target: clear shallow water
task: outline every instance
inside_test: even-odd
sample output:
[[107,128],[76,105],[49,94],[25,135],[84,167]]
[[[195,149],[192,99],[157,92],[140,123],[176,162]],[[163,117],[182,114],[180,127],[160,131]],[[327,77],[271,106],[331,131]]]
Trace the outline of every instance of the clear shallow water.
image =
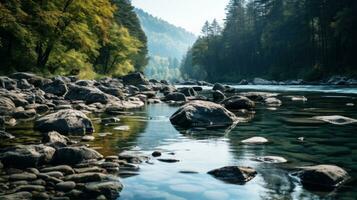
[[[357,95],[346,92],[336,93],[326,93],[307,91],[281,92],[278,98],[283,101],[283,105],[275,110],[269,110],[266,105],[258,105],[254,117],[248,122],[240,123],[231,130],[198,131],[185,131],[181,133],[170,124],[169,118],[178,108],[164,104],[150,105],[143,109],[126,116],[120,116],[121,122],[117,125],[127,125],[131,128],[127,131],[116,131],[111,127],[100,125],[94,116],[96,140],[89,144],[93,147],[97,147],[98,151],[106,155],[112,155],[124,150],[134,150],[143,151],[149,154],[155,150],[161,150],[164,158],[174,158],[181,161],[177,163],[163,163],[153,158],[153,164],[145,164],[141,165],[140,175],[121,180],[125,186],[119,199],[220,199],[342,199],[357,199],[357,183],[355,178],[357,174],[357,124],[342,125],[335,125],[312,120],[313,116],[330,115],[341,115],[357,119],[357,106],[346,106],[348,102],[357,105]],[[302,188],[289,174],[295,167],[315,164],[335,164],[346,169],[354,179],[335,193],[320,193],[310,192]],[[207,171],[227,165],[234,165],[249,166],[255,168],[259,174],[254,179],[244,185],[227,184],[208,175]],[[27,123],[8,131],[18,136],[18,141],[31,143],[40,139],[39,135],[30,131],[31,123]],[[290,162],[283,164],[266,164],[251,160],[257,156],[270,156],[268,155],[283,156]],[[256,146],[242,145],[240,141],[255,136],[263,136],[270,140],[269,144]],[[308,102],[292,101],[286,97],[290,95],[303,95],[308,98]],[[192,174],[184,174],[179,171],[193,171],[198,173]],[[299,142],[298,137],[305,137],[305,142]],[[108,132],[112,134],[104,137],[99,136]]]

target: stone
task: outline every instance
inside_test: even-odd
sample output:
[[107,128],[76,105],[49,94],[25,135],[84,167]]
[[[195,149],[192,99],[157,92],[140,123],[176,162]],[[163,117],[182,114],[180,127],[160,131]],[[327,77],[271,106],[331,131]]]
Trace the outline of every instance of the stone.
[[25,79],[20,79],[22,80],[18,80],[17,83],[17,88],[22,89],[24,90],[33,88],[33,86]]
[[63,178],[64,176],[62,172],[56,171],[51,171],[49,172],[43,173],[41,174],[45,175],[57,178]]
[[56,95],[57,96],[63,96],[67,93],[68,89],[66,83],[64,81],[57,79],[52,82],[47,84],[46,84],[41,88],[44,92]]
[[242,96],[235,95],[226,99],[221,102],[222,105],[229,110],[235,110],[246,109],[250,110],[254,108],[255,107],[255,103],[246,97]]
[[146,79],[142,73],[138,72],[130,74],[129,74],[125,76],[122,77],[123,83],[126,85],[132,85],[136,86],[141,85],[148,85],[150,84],[148,80]]
[[265,163],[285,163],[288,161],[285,158],[277,156],[263,156],[259,157],[256,157],[255,160]]
[[77,183],[85,183],[92,182],[103,181],[109,178],[108,177],[106,174],[101,173],[97,173],[87,172],[88,173],[84,173],[69,175],[64,178],[65,181],[73,181]]
[[101,194],[108,198],[109,199],[115,199],[119,196],[119,192],[123,189],[123,185],[118,181],[107,181],[105,182],[99,182],[89,183],[85,185],[85,190],[91,193]]
[[243,79],[237,84],[242,85],[248,85],[249,83],[247,80]]
[[79,86],[75,85],[71,85],[68,87],[68,91],[65,96],[65,99],[74,101],[77,100],[81,100],[86,102],[86,104],[90,104],[99,102],[100,103],[107,104],[111,100],[119,100],[119,99],[113,96],[107,94],[94,87]]
[[154,151],[152,154],[153,157],[159,157],[163,154],[159,151]]
[[90,172],[105,173],[106,171],[105,169],[95,166],[91,167],[79,168],[76,168],[74,169],[76,173],[86,173]]
[[19,192],[11,194],[1,196],[0,194],[0,199],[3,200],[31,200],[32,198],[32,194],[29,192]]
[[334,115],[330,116],[317,116],[312,118],[314,119],[322,121],[336,125],[344,125],[348,124],[357,123],[357,120],[352,118],[337,115]]
[[187,128],[192,127],[224,127],[229,126],[234,124],[237,120],[236,116],[221,105],[206,101],[193,101],[184,105],[177,110],[170,118],[171,123],[174,125]]
[[4,76],[0,76],[0,88],[3,88],[7,90],[12,90],[16,89],[17,85],[16,81],[8,77]]
[[40,170],[40,171],[44,173],[49,172],[55,171],[59,171],[66,175],[70,174],[74,174],[75,173],[73,168],[71,166],[65,165],[57,165],[59,166],[47,167]]
[[15,137],[11,134],[4,131],[0,131],[0,138],[1,140],[10,139],[14,139]]
[[82,137],[81,140],[86,142],[95,140],[95,137],[90,135],[86,135]]
[[225,167],[209,171],[208,173],[218,179],[228,183],[239,184],[244,184],[249,181],[253,179],[257,174],[257,173],[253,168],[249,167],[229,166]]
[[65,191],[70,191],[76,187],[76,183],[72,181],[65,181],[63,182],[57,183],[56,186],[56,190],[62,191],[67,192]]
[[108,117],[110,118],[105,118],[101,119],[101,123],[104,124],[114,124],[120,122],[120,119],[115,117]]
[[212,94],[213,100],[215,102],[219,102],[223,101],[226,97],[223,93],[222,91],[218,90],[214,90]]
[[9,115],[9,113],[11,113],[16,107],[14,103],[11,99],[6,97],[0,96],[0,115]]
[[184,88],[180,88],[179,91],[185,95],[187,97],[193,96],[197,96],[197,92],[191,87],[187,88],[188,87]]
[[213,90],[217,90],[223,92],[226,90],[226,87],[223,85],[219,83],[215,83],[212,89]]
[[37,179],[37,178],[36,174],[30,173],[24,172],[26,173],[14,174],[10,175],[9,178],[10,181],[21,181],[23,180],[28,181]]
[[167,163],[175,163],[180,161],[180,160],[169,158],[161,158],[163,159],[158,159],[159,161]]
[[36,167],[43,164],[50,162],[56,150],[53,148],[48,146],[42,145],[17,145],[17,146],[7,149],[1,156],[1,160],[5,167],[10,167],[25,168],[32,167]]
[[347,172],[343,169],[337,166],[331,165],[315,165],[317,166],[302,167],[300,168],[301,170],[293,174],[299,177],[301,181],[301,184],[306,188],[311,190],[324,191],[329,191],[334,189],[340,186],[350,179],[350,177]]
[[136,152],[132,151],[125,151],[119,154],[119,158],[120,160],[124,160],[128,162],[129,163],[138,164],[149,160],[149,157],[146,156],[141,154],[141,153]]
[[269,106],[281,106],[282,104],[281,100],[278,99],[274,97],[271,97],[264,99],[265,104],[267,104]]
[[250,138],[249,138],[245,140],[241,141],[242,143],[247,144],[263,144],[268,142],[268,140],[266,138],[262,137],[252,137]]
[[183,93],[177,92],[174,92],[167,94],[164,99],[166,101],[187,101],[186,97]]
[[15,188],[16,192],[22,191],[35,192],[41,192],[45,191],[45,187],[41,185],[21,185]]
[[59,133],[55,131],[50,132],[46,133],[43,135],[42,142],[45,143],[53,144],[57,144],[59,143],[64,145],[62,146],[66,146],[70,140],[68,137],[64,136]]
[[51,114],[46,115],[36,120],[34,128],[39,131],[44,132],[56,131],[62,134],[76,134],[83,135],[89,133],[93,133],[94,129],[93,125],[91,121],[85,114],[80,111],[69,109],[61,110]]
[[254,85],[272,85],[272,82],[261,78],[254,78],[252,82]]
[[103,162],[100,166],[103,168],[112,168],[119,167],[119,164],[114,162]]
[[65,164],[72,165],[80,163],[86,160],[99,159],[104,158],[101,154],[94,150],[86,147],[65,147],[63,148],[57,149],[54,155],[53,156],[52,162],[56,164]]
[[28,82],[36,87],[40,87],[47,82],[49,82],[49,80],[47,80],[41,77],[31,73],[23,72],[18,72],[11,74],[9,77],[13,79],[19,80],[24,79],[28,81]]

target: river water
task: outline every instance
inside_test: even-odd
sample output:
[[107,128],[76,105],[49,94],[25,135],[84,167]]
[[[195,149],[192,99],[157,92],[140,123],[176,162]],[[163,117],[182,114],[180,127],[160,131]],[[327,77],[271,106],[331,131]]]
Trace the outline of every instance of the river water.
[[[119,125],[128,126],[129,130],[115,131],[113,127],[103,126],[97,123],[97,118],[93,117],[96,127],[96,140],[89,144],[105,155],[113,155],[125,150],[130,150],[144,152],[149,154],[156,149],[163,152],[162,158],[174,158],[181,161],[176,163],[164,163],[153,158],[151,163],[145,163],[140,166],[139,175],[121,179],[124,185],[124,189],[119,199],[149,199],[168,199],[172,200],[211,199],[217,200],[232,199],[250,200],[263,199],[357,199],[357,183],[354,179],[357,175],[357,124],[336,125],[313,120],[312,116],[339,115],[357,119],[357,88],[314,86],[233,86],[243,91],[271,91],[279,93],[278,98],[284,103],[276,109],[269,108],[265,105],[258,104],[250,120],[240,123],[233,129],[178,131],[171,125],[169,118],[179,107],[165,104],[148,105],[143,109],[118,117],[122,120]],[[297,167],[316,164],[334,164],[346,169],[352,177],[352,181],[336,191],[328,193],[311,192],[302,188],[298,181],[289,175]],[[207,171],[229,165],[249,166],[255,168],[258,174],[254,179],[243,185],[227,184],[208,175]],[[30,130],[31,124],[29,123],[8,131],[16,134],[24,142],[30,143],[39,139],[39,135]],[[278,164],[270,164],[258,162],[253,159],[258,156],[281,156],[287,159],[288,163]],[[244,145],[240,141],[255,136],[261,136],[267,138],[270,142],[264,145]],[[308,101],[291,101],[290,95],[304,95]],[[304,141],[299,141],[299,137],[304,137]],[[196,173],[182,173],[183,171]],[[106,135],[102,133],[111,133]]]

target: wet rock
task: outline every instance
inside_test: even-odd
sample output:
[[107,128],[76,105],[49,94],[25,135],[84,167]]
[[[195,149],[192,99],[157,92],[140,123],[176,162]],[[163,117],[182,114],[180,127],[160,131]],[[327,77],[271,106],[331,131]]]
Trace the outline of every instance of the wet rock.
[[180,160],[169,158],[161,158],[163,159],[158,159],[159,161],[167,163],[175,163],[180,161]]
[[88,173],[90,172],[95,173],[93,172],[100,173],[105,173],[106,171],[105,169],[95,166],[91,167],[77,168],[74,169],[76,173]]
[[174,86],[170,85],[167,85],[163,87],[160,89],[160,93],[161,92],[165,95],[169,94],[170,93],[176,92],[177,90]]
[[242,143],[247,144],[263,144],[268,142],[268,140],[266,138],[262,137],[252,137],[250,138],[249,138],[245,140],[241,141]]
[[66,181],[58,183],[56,185],[56,190],[63,191],[69,191],[75,188],[76,187],[76,183],[72,181]]
[[303,186],[308,189],[313,190],[332,190],[338,187],[344,183],[350,178],[347,172],[343,169],[337,166],[331,165],[318,165],[314,166],[304,167],[301,168],[302,170],[298,172],[294,173],[294,175],[298,176],[300,179]]
[[10,139],[14,139],[15,137],[11,134],[4,131],[0,131],[0,138],[1,140]]
[[119,196],[119,192],[123,189],[123,185],[118,181],[107,181],[105,182],[99,182],[89,183],[85,185],[85,190],[88,192],[97,194],[101,194],[105,195],[106,198],[111,199],[115,199]]
[[288,161],[285,158],[277,156],[261,156],[263,157],[259,157],[255,158],[255,160],[266,163],[285,163]]
[[239,85],[248,85],[249,83],[247,80],[243,79],[239,82]]
[[107,105],[105,109],[105,112],[108,114],[114,115],[121,114],[126,110],[134,109],[143,107],[146,104],[139,99],[136,98],[128,101],[119,101],[113,102]]
[[203,88],[199,86],[195,86],[191,88],[195,89],[193,90],[197,92],[203,91]]
[[59,96],[63,96],[67,93],[68,89],[66,83],[64,81],[57,79],[50,83],[46,84],[42,87],[42,90],[47,93],[53,94]]
[[120,119],[115,117],[111,117],[107,118],[101,119],[101,123],[104,124],[112,124],[120,122]]
[[125,151],[119,154],[119,158],[120,160],[124,160],[128,162],[129,163],[138,164],[149,160],[150,159],[146,156],[141,154],[141,153],[130,151]]
[[98,86],[97,88],[103,92],[110,95],[120,98],[123,98],[124,96],[124,95],[123,91],[119,88],[112,87]]
[[26,168],[29,167],[36,167],[42,164],[48,163],[52,158],[55,152],[55,149],[51,147],[43,145],[19,145],[8,149],[0,156],[3,164],[8,167]]
[[86,160],[96,159],[100,159],[104,157],[103,156],[95,150],[84,147],[64,147],[66,148],[61,148],[56,150],[55,154],[53,156],[52,162],[58,164],[65,164],[72,165],[80,163]]
[[67,165],[57,165],[59,166],[47,167],[40,170],[40,171],[44,173],[55,171],[59,171],[65,174],[66,175],[70,174],[74,174],[75,173],[72,167],[71,167]]
[[12,80],[11,78],[4,76],[0,76],[0,88],[3,88],[7,90],[12,90],[16,89],[16,81]]
[[180,88],[179,91],[185,95],[187,97],[193,96],[197,96],[197,92],[192,88],[191,87],[189,88]]
[[215,83],[212,89],[213,90],[217,90],[223,92],[226,90],[226,87],[223,85],[219,83]]
[[94,87],[79,86],[75,85],[71,85],[68,87],[68,91],[66,95],[65,94],[65,99],[74,101],[75,100],[81,100],[86,102],[86,104],[96,103],[97,102],[105,104],[109,103],[110,100],[120,100],[115,97],[107,94]]
[[84,173],[69,175],[64,178],[65,181],[73,181],[77,183],[85,183],[92,182],[103,181],[109,178],[106,174],[101,173],[97,173],[87,172],[88,173]]
[[262,101],[267,98],[271,97],[275,97],[279,94],[276,93],[262,92],[242,92],[244,93],[240,93],[239,95],[244,96],[250,99],[250,100],[257,101]]
[[0,96],[0,115],[9,115],[9,113],[11,113],[16,107],[13,101],[10,99],[6,97]]
[[269,106],[281,106],[282,104],[282,103],[279,99],[272,97],[268,97],[270,98],[267,98],[263,101]]
[[252,109],[255,107],[255,103],[246,97],[242,96],[235,95],[235,96],[230,97],[221,102],[224,106],[226,108],[230,110],[248,109]]
[[214,103],[215,102],[219,102],[223,101],[226,97],[223,93],[223,92],[219,90],[214,90],[216,91],[213,91],[212,95]]
[[25,79],[20,79],[22,80],[18,80],[17,83],[17,88],[22,89],[24,90],[33,88],[33,86]]
[[64,147],[65,146],[70,142],[70,139],[68,137],[64,136],[59,133],[55,131],[53,131],[44,134],[42,140],[43,143],[48,143],[51,147],[51,145],[60,146]]
[[243,184],[253,179],[257,174],[257,173],[253,168],[247,167],[232,166],[228,166],[226,167],[225,167],[213,170],[208,172],[208,173],[216,178],[229,183],[238,184]]
[[16,188],[16,192],[22,191],[35,192],[41,192],[45,191],[45,187],[41,185],[21,185]]
[[91,133],[94,132],[94,128],[91,121],[85,114],[80,111],[68,109],[66,110],[61,110],[51,114],[45,116],[37,120],[36,120],[34,128],[42,132],[56,131],[63,134],[72,134],[70,133],[83,135],[87,133]]
[[0,196],[0,199],[2,200],[31,200],[32,198],[32,194],[29,192],[18,192],[16,193]]
[[50,81],[48,80],[36,75],[31,73],[23,72],[19,72],[12,74],[8,77],[18,80],[24,79],[28,81],[28,82],[36,87],[40,87],[46,83]]
[[62,172],[56,171],[52,171],[44,173],[41,174],[46,175],[52,177],[59,178],[63,178],[64,176]]
[[148,80],[146,79],[142,73],[138,72],[130,74],[129,74],[123,77],[122,78],[124,84],[127,85],[132,85],[136,86],[141,85],[148,85],[150,84]]
[[165,96],[165,101],[187,101],[186,97],[183,93],[177,92],[172,92],[174,93],[170,93]]
[[273,83],[274,82],[270,81],[260,78],[254,78],[252,82],[254,85],[272,85]]
[[329,123],[337,125],[344,125],[353,123],[357,123],[357,120],[352,118],[336,115],[332,115],[334,116],[317,116],[312,118],[318,120],[320,120]]
[[220,127],[229,126],[235,123],[237,119],[235,115],[222,106],[221,105],[206,101],[192,101],[179,108],[170,118],[171,123],[178,126],[183,127]]
[[37,178],[36,174],[30,173],[24,172],[26,173],[14,174],[10,175],[9,178],[10,181],[24,181],[22,180],[28,181],[37,179]]
[[159,151],[154,151],[152,154],[153,157],[159,157],[163,154]]
[[87,136],[84,136],[81,138],[83,142],[84,140],[86,142],[95,140],[95,137],[90,135],[85,135]]

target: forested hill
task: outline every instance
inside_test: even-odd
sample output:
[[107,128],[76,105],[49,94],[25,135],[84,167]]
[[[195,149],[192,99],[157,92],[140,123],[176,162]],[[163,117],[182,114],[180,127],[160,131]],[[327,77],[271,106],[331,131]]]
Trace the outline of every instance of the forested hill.
[[211,81],[228,81],[235,82],[245,78],[261,77],[279,80],[302,78],[309,80],[316,80],[335,75],[357,76],[357,70],[357,0],[346,0],[342,1],[332,0],[317,1],[313,0],[230,0],[227,10],[225,24],[221,28],[216,22],[206,23],[202,30],[203,35],[196,41],[194,46],[188,52],[182,66],[181,71],[186,78],[203,79]]
[[147,54],[147,43],[145,34],[142,29],[134,9],[129,0],[87,0],[83,1],[61,0],[42,1],[30,0],[19,1],[15,0],[0,1],[0,74],[7,74],[16,71],[24,71],[44,74],[77,75],[81,78],[94,78],[98,76],[119,76],[135,70],[140,71],[145,67],[148,61]]
[[144,31],[147,36],[148,40],[148,45],[150,60],[148,65],[145,71],[147,76],[152,78],[163,79],[172,79],[180,77],[179,70],[179,62],[187,51],[192,45],[196,39],[196,36],[182,28],[175,26],[140,9],[135,8],[135,10],[141,22]]

